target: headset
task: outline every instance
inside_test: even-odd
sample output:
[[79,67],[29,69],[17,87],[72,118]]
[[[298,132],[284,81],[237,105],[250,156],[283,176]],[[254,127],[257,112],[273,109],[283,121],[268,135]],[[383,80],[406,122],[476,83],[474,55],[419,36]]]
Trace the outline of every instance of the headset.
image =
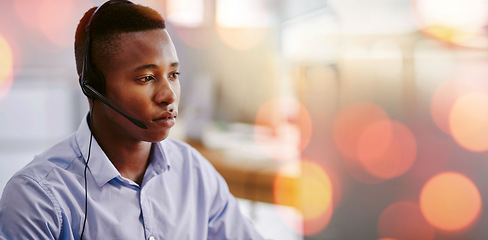
[[100,6],[94,11],[89,20],[85,28],[86,34],[85,47],[84,52],[83,65],[80,82],[81,87],[84,94],[89,98],[93,100],[97,99],[117,112],[123,116],[137,126],[144,129],[147,129],[147,126],[144,122],[131,117],[124,113],[108,101],[100,92],[105,92],[105,79],[102,73],[95,66],[92,61],[91,54],[91,39],[90,26],[92,21],[96,14],[100,9],[105,8],[111,5],[116,4],[124,3],[129,4],[133,4],[132,2],[125,0],[109,0]]
[[[90,126],[93,126],[93,110],[95,102],[94,100],[98,100],[100,101],[117,112],[134,124],[140,128],[147,129],[147,126],[144,122],[131,117],[124,113],[108,101],[100,92],[105,92],[105,78],[99,69],[93,64],[91,56],[91,38],[90,27],[91,23],[98,11],[111,5],[123,3],[128,4],[134,4],[127,0],[109,0],[97,8],[92,14],[85,28],[86,34],[82,71],[80,79],[80,85],[84,94],[90,99],[92,100],[92,105],[90,115]],[[87,180],[86,176],[88,164],[90,159],[93,131],[91,131],[88,154],[84,169],[85,199],[84,217],[83,226],[80,238],[82,240],[84,234],[87,218],[87,208],[88,204],[87,200]]]

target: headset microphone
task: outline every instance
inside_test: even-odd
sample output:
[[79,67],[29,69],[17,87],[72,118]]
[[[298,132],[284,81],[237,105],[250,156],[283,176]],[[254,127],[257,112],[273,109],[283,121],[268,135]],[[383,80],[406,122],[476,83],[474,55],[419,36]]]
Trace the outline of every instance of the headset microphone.
[[94,96],[103,103],[111,108],[120,114],[134,124],[139,127],[145,129],[147,129],[147,125],[143,122],[139,120],[133,118],[127,115],[117,108],[112,104],[102,95],[91,86],[85,83],[84,82],[82,87],[86,89],[83,90],[89,91],[93,97]]

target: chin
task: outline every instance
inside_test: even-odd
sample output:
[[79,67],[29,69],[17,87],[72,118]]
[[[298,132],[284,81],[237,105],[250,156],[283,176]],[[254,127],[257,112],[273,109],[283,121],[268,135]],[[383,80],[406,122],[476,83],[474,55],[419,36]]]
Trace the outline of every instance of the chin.
[[147,135],[145,138],[147,142],[159,142],[165,140],[169,135],[169,130],[167,130],[163,132],[158,132],[153,134]]

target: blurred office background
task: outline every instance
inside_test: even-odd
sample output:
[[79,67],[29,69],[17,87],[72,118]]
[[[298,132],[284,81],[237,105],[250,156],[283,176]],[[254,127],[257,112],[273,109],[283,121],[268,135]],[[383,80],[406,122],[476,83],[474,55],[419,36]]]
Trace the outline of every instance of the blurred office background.
[[[189,142],[202,152],[228,181],[231,190],[239,199],[244,213],[250,217],[265,237],[272,239],[436,239],[488,239],[488,111],[488,0],[136,0],[160,11],[167,21],[167,28],[176,46],[181,63],[182,95],[179,120],[171,136]],[[78,86],[73,53],[74,29],[86,9],[102,4],[102,0],[0,0],[0,191],[12,175],[36,155],[77,129],[89,107]]]

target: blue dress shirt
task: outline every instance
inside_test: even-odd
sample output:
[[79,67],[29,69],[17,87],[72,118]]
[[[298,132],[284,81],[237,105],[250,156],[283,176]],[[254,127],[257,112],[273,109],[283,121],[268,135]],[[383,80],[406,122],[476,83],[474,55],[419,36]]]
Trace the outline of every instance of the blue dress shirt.
[[[225,181],[209,162],[190,146],[184,143],[169,139],[152,145],[150,160],[141,185],[123,177],[114,166],[93,137],[91,153],[87,174],[88,196],[88,212],[84,239],[208,239],[262,239],[249,220],[242,216],[235,198],[231,194]],[[12,177],[5,187],[0,203],[0,239],[80,239],[84,219],[85,193],[83,173],[89,146],[90,130],[85,119],[76,132],[47,151],[35,157],[33,161]]]

